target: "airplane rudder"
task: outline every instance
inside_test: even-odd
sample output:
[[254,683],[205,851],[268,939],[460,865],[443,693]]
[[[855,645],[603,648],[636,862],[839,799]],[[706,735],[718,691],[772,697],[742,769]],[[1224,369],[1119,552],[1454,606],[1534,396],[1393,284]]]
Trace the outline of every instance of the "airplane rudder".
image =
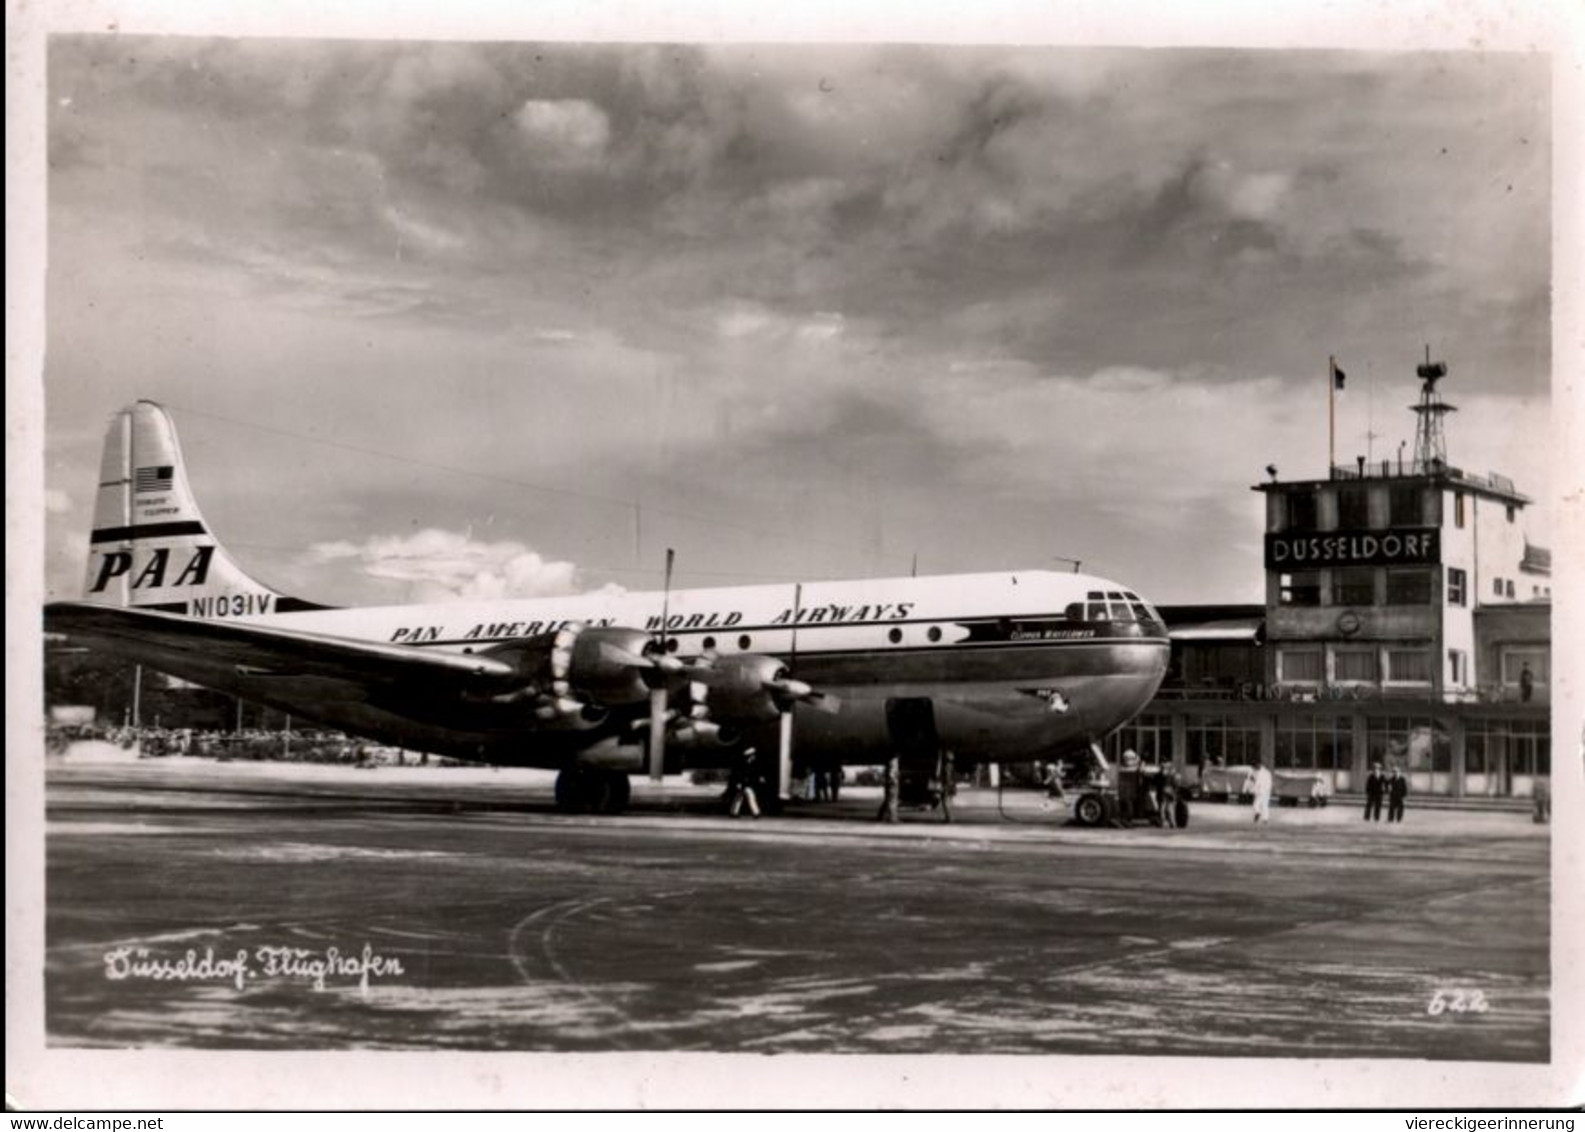
[[107,434],[96,501],[86,582],[87,601],[204,615],[223,603],[228,613],[270,612],[276,593],[252,579],[234,563],[206,524],[190,486],[174,423],[162,405],[143,400],[117,413]]

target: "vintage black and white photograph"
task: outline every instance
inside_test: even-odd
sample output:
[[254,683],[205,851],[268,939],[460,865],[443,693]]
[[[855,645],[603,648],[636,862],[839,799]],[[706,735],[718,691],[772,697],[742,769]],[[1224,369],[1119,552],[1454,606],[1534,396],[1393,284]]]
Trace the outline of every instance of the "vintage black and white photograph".
[[[702,1106],[862,1107],[884,1080],[891,1105],[1138,1106],[1280,1104],[1279,1080],[1354,1082],[1331,1102],[1509,1104],[1567,1100],[1553,839],[1581,776],[1577,703],[1552,610],[1579,572],[1559,443],[1578,397],[1554,397],[1558,57],[1548,46],[1430,41],[1065,43],[1059,27],[1030,37],[567,35],[521,16],[511,33],[455,36],[75,27],[47,35],[40,53],[41,254],[34,622],[42,624],[42,677],[10,714],[42,722],[8,753],[38,770],[35,849],[36,927],[40,1057],[246,1053],[536,1054],[500,1105],[686,1106],[668,1073],[560,1075],[561,1056],[774,1055]],[[943,1054],[971,1074],[1010,1055],[1021,1069],[976,1087],[886,1069]]]

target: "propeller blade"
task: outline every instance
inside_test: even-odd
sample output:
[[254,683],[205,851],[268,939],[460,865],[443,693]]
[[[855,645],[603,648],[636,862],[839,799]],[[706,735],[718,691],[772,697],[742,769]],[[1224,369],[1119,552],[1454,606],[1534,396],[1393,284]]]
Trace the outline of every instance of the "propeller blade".
[[816,691],[803,700],[816,710],[826,714],[836,714],[840,712],[842,705],[841,698],[833,694]]
[[793,700],[805,700],[814,694],[814,689],[807,683],[789,678],[782,678],[777,680],[767,681],[765,686],[778,695]]
[[766,687],[776,696],[787,702],[799,702],[806,703],[817,710],[833,715],[840,710],[841,702],[839,697],[815,689],[805,682],[788,678],[783,678],[773,681],[766,682]]
[[793,715],[791,711],[785,711],[780,714],[779,725],[779,737],[777,767],[777,789],[779,798],[786,799],[790,796],[791,784],[791,769],[793,734]]
[[651,690],[649,697],[650,719],[649,733],[647,737],[648,747],[648,770],[650,779],[655,782],[662,781],[664,773],[664,753],[667,730],[668,696],[667,689],[663,686]]

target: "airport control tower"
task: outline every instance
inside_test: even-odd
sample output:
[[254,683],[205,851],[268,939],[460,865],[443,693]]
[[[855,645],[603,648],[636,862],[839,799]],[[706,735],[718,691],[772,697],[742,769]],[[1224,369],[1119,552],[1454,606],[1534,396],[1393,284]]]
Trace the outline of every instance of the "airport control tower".
[[[1549,555],[1525,540],[1520,516],[1530,500],[1500,474],[1472,475],[1450,464],[1443,420],[1456,408],[1443,400],[1437,384],[1448,376],[1446,363],[1431,360],[1430,350],[1416,372],[1421,382],[1413,459],[1331,468],[1326,479],[1278,481],[1256,485],[1266,496],[1266,683],[1285,694],[1321,698],[1388,698],[1458,700],[1518,694],[1522,679],[1533,697],[1547,683],[1547,651],[1530,643],[1519,622],[1494,616],[1499,610],[1550,600]],[[1483,634],[1482,621],[1496,628]]]

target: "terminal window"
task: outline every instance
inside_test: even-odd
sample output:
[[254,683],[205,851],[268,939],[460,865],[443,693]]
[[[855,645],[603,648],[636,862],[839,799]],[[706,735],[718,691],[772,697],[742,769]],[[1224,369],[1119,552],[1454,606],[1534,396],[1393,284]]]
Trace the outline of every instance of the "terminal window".
[[1338,489],[1338,529],[1359,529],[1369,527],[1369,496],[1367,490],[1361,487],[1346,487]]
[[1389,499],[1390,525],[1395,527],[1402,526],[1417,526],[1423,524],[1422,491],[1417,485],[1395,485],[1390,490]]
[[1370,605],[1374,604],[1374,570],[1337,570],[1333,574],[1333,604],[1349,606]]
[[1408,683],[1423,684],[1431,682],[1431,652],[1427,649],[1390,649],[1387,653],[1387,681],[1391,683]]
[[1447,601],[1449,605],[1461,607],[1467,605],[1467,574],[1463,569],[1449,567],[1447,575]]
[[1375,647],[1336,647],[1333,651],[1333,682],[1374,683],[1378,680],[1378,657]]
[[1251,764],[1261,754],[1259,720],[1225,716],[1189,717],[1186,732],[1188,748],[1186,762],[1191,765],[1208,766],[1220,759],[1230,766]]
[[1455,526],[1458,528],[1464,528],[1466,524],[1466,498],[1463,492],[1456,492],[1454,495]]
[[1524,670],[1528,667],[1534,685],[1546,685],[1549,677],[1549,655],[1547,650],[1540,648],[1504,648],[1501,653],[1501,672],[1503,685],[1510,687],[1520,687]]
[[1279,649],[1278,654],[1278,681],[1282,683],[1318,683],[1322,680],[1323,659],[1321,650],[1317,648],[1310,649]]
[[1451,738],[1446,729],[1434,720],[1405,717],[1371,718],[1367,724],[1367,753],[1369,761],[1380,762],[1385,766],[1399,765],[1407,769],[1445,773],[1451,770]]
[[1387,577],[1387,605],[1420,605],[1430,603],[1432,595],[1432,578],[1429,569],[1389,569]]
[[1285,528],[1291,530],[1315,530],[1319,524],[1316,492],[1311,491],[1292,492],[1286,496],[1286,517]]
[[1280,604],[1287,606],[1320,606],[1321,589],[1319,572],[1304,572],[1293,574],[1285,574],[1280,576]]
[[1511,783],[1504,780],[1511,775],[1548,775],[1550,771],[1550,726],[1545,720],[1471,719],[1467,725],[1465,768],[1466,774],[1491,776],[1486,785],[1489,793],[1506,794],[1511,792]]
[[1285,769],[1349,770],[1352,766],[1353,752],[1352,724],[1348,717],[1310,714],[1298,714],[1279,719],[1276,733],[1275,766]]
[[1166,764],[1172,762],[1172,717],[1168,715],[1155,715],[1144,713],[1115,733],[1107,743],[1109,755],[1114,758],[1120,758],[1123,751],[1131,749],[1140,755],[1144,762]]
[[1510,751],[1512,772],[1521,775],[1550,775],[1550,746],[1549,725],[1543,721],[1514,721],[1511,725],[1511,746]]

